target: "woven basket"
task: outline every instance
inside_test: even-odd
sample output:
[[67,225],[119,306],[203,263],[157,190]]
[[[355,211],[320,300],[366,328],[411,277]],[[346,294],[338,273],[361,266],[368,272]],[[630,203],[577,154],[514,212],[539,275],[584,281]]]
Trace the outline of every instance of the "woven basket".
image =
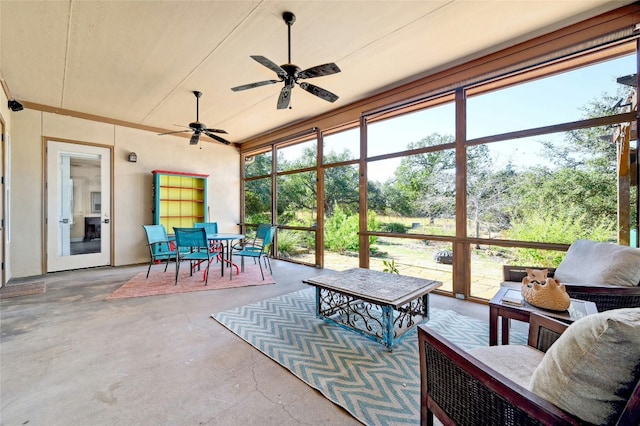
[[537,282],[530,282],[528,277],[524,277],[522,284],[522,294],[524,299],[530,304],[539,308],[557,311],[566,311],[570,305],[570,298],[566,290],[565,286],[556,279],[548,277],[543,285]]

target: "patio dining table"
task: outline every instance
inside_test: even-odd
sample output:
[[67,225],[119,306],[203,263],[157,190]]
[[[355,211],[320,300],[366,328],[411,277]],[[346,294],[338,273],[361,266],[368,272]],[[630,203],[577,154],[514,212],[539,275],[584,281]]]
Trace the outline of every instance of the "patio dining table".
[[[221,273],[223,277],[224,275],[225,263],[230,267],[229,275],[231,280],[232,272],[232,267],[235,266],[237,271],[239,270],[237,266],[232,263],[231,254],[231,243],[236,240],[241,240],[245,238],[245,234],[225,233],[207,233],[207,239],[210,241],[223,241],[227,243],[225,245],[221,245],[222,249],[221,260]],[[225,248],[226,250],[226,256],[225,253]]]

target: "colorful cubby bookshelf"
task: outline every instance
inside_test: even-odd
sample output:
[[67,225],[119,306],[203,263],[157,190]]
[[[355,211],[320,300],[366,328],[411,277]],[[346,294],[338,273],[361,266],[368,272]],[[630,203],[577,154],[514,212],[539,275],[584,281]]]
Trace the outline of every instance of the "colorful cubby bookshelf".
[[160,170],[153,170],[154,208],[153,212],[154,224],[163,224],[169,234],[173,234],[173,227],[193,227],[195,222],[204,222],[207,205],[207,183],[208,175]]

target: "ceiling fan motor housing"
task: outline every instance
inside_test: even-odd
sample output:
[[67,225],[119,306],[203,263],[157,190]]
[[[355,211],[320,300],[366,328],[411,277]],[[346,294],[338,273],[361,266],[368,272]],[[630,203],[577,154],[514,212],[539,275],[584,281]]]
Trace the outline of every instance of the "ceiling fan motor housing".
[[202,96],[202,92],[198,91],[192,91],[192,92],[196,98],[196,121],[189,123],[189,130],[181,130],[162,133],[160,135],[174,134],[186,132],[193,132],[193,133],[190,139],[190,145],[197,145],[201,134],[203,134],[215,140],[229,146],[230,142],[213,133],[228,133],[221,129],[208,128],[206,124],[199,122],[199,98]]
[[320,98],[329,102],[335,102],[338,98],[338,96],[322,88],[306,82],[299,83],[298,80],[313,78],[329,75],[341,72],[340,68],[334,63],[327,63],[302,70],[301,68],[296,65],[291,63],[291,28],[296,19],[295,15],[291,12],[286,11],[281,15],[288,28],[288,63],[282,65],[278,65],[264,56],[256,55],[251,55],[251,58],[272,71],[278,76],[279,80],[268,80],[237,86],[230,89],[233,91],[240,91],[277,83],[284,82],[284,86],[281,90],[277,105],[277,109],[283,109],[290,108],[290,99],[291,91],[297,83],[304,90]]
[[203,130],[207,128],[205,124],[198,121],[197,121],[189,124],[189,127],[195,130]]

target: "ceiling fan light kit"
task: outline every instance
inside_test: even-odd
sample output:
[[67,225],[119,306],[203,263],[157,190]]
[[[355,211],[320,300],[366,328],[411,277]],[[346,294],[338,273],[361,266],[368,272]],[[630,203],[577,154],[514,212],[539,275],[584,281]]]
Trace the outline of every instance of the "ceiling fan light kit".
[[189,124],[189,129],[162,133],[158,135],[178,134],[176,133],[194,132],[190,139],[190,145],[197,145],[199,142],[200,135],[203,134],[215,140],[229,146],[230,142],[214,133],[221,133],[226,134],[226,131],[219,129],[209,128],[203,123],[199,122],[199,99],[202,95],[202,93],[198,91],[193,91],[193,93],[196,98],[196,121]]
[[277,109],[285,109],[290,107],[291,91],[296,83],[304,90],[316,96],[329,102],[335,102],[338,98],[338,96],[324,89],[309,83],[298,81],[306,79],[329,75],[341,72],[340,68],[334,63],[329,63],[316,66],[303,70],[299,67],[291,63],[291,27],[296,19],[295,15],[290,12],[283,12],[283,19],[288,28],[288,63],[280,66],[263,56],[253,55],[250,57],[267,68],[275,72],[279,79],[262,81],[234,87],[230,90],[237,91],[241,91],[275,83],[284,82],[284,86],[281,90],[278,100]]

